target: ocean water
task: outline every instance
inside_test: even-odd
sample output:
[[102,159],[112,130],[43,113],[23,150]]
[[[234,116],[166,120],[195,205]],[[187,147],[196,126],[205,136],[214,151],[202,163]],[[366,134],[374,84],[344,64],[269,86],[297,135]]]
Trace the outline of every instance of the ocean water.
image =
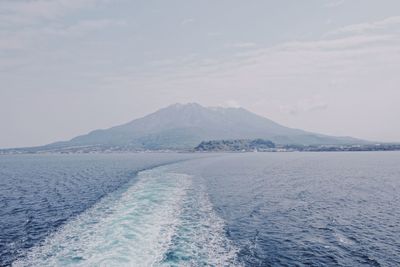
[[396,152],[348,153],[254,153],[210,154],[145,154],[0,156],[0,265],[25,266],[400,266],[400,153]]
[[152,168],[162,165],[198,156],[183,154],[172,154],[140,153],[141,154],[65,155],[22,155],[0,156],[0,266],[7,265],[24,255],[34,246],[42,242],[50,234],[57,230],[71,219],[90,208],[106,196],[129,183],[137,181],[137,173],[141,170]]

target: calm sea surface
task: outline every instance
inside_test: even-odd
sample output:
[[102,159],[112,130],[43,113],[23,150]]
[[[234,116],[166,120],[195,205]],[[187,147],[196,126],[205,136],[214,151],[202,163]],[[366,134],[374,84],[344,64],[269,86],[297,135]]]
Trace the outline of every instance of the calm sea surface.
[[400,152],[355,153],[257,153],[211,154],[158,154],[154,153],[91,155],[26,155],[0,156],[0,266],[252,266],[400,266]]

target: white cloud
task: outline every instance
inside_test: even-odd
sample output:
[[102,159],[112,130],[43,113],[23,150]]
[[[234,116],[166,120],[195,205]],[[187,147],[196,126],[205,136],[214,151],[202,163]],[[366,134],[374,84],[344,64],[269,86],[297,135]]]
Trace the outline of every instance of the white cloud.
[[[384,35],[356,35],[348,37],[310,41],[299,41],[289,42],[266,48],[250,49],[225,58],[205,58],[192,57],[188,60],[176,59],[166,59],[162,61],[163,72],[151,79],[151,84],[159,83],[161,85],[178,83],[201,84],[205,79],[210,80],[209,84],[223,84],[219,86],[229,83],[236,87],[246,88],[278,80],[303,79],[307,77],[315,77],[321,75],[338,76],[349,76],[369,73],[382,64],[393,65],[399,61],[400,55],[400,36],[386,34]],[[138,79],[138,73],[127,72],[123,75],[117,75],[119,81],[124,81],[125,85],[120,85],[131,87],[139,84],[147,83],[146,79]]]
[[237,48],[253,48],[257,47],[257,44],[253,42],[241,42],[237,43],[233,43],[225,45],[228,47]]
[[208,31],[207,36],[213,38],[217,37],[221,37],[223,35],[219,32],[209,32]]
[[345,2],[345,0],[328,0],[325,4],[326,7],[331,8],[337,7],[343,5]]
[[39,47],[45,47],[38,44],[45,44],[50,36],[63,37],[73,37],[80,36],[107,28],[116,27],[122,27],[128,25],[124,20],[116,19],[96,19],[94,20],[82,20],[75,23],[67,25],[57,24],[51,24],[41,27],[29,27],[7,32],[3,31],[0,31],[0,51],[19,50],[29,50],[38,51]]
[[284,49],[291,50],[336,50],[354,48],[365,46],[373,45],[375,43],[390,42],[398,39],[398,36],[389,34],[383,34],[379,35],[355,35],[347,37],[343,37],[331,39],[327,39],[314,41],[300,42],[289,42],[279,46]]
[[6,36],[2,36],[0,35],[2,37],[0,40],[0,51],[19,50],[23,49],[24,47],[24,43],[23,43],[17,38],[14,37],[16,36],[12,36],[8,35],[5,39],[4,37]]
[[181,21],[181,25],[184,26],[191,24],[195,22],[195,19],[191,18],[187,18]]
[[359,34],[372,31],[381,30],[389,27],[396,26],[398,30],[398,28],[400,24],[400,16],[392,16],[394,17],[389,17],[382,20],[362,23],[350,25],[343,27],[332,32],[329,34],[345,34],[343,33],[352,34]]
[[68,26],[64,26],[56,28],[49,28],[47,32],[51,34],[74,35],[80,35],[88,33],[94,31],[96,31],[111,27],[119,27],[126,26],[127,22],[123,20],[117,19],[96,19],[94,20],[83,20],[79,21],[75,24]]
[[108,2],[110,0],[25,0],[19,1],[3,0],[0,4],[0,8],[1,12],[0,17],[1,22],[13,25],[20,24],[30,24],[42,19],[50,20],[58,18],[73,10],[92,7],[100,3]]

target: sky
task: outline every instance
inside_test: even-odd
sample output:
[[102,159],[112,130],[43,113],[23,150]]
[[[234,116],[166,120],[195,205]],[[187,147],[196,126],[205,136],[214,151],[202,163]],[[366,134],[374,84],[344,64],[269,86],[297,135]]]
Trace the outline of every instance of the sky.
[[249,1],[227,0],[0,0],[0,148],[42,145],[56,141],[67,140],[95,129],[106,128],[127,122],[174,103],[196,102],[205,106],[242,107],[287,126],[325,134],[356,137],[375,141],[400,142],[400,0],[255,0]]

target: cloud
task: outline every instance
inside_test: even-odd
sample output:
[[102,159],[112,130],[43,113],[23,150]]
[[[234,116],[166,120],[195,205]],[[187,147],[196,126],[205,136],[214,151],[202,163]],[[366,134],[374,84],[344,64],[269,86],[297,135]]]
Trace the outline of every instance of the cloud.
[[87,19],[68,24],[51,24],[46,26],[40,27],[28,28],[23,30],[17,31],[13,34],[14,38],[22,38],[27,37],[31,39],[32,41],[36,39],[42,39],[46,37],[57,36],[62,36],[66,37],[71,36],[77,36],[101,30],[112,27],[122,27],[127,25],[126,21],[118,19]]
[[257,44],[253,42],[238,42],[240,43],[235,43],[227,44],[226,47],[239,48],[253,48],[257,47]]
[[96,31],[111,27],[122,27],[127,25],[127,22],[123,20],[119,19],[96,19],[94,20],[82,20],[70,26],[48,29],[48,32],[52,34],[73,35],[80,35],[88,33],[94,31]]
[[84,8],[89,8],[101,3],[105,3],[109,0],[24,0],[20,1],[2,0],[1,7],[2,11],[0,15],[0,22],[11,25],[22,24],[30,24],[42,20],[52,20],[64,15],[72,11]]
[[47,67],[36,62],[54,61],[54,59],[66,59],[70,58],[69,52],[60,45],[54,46],[55,42],[59,43],[65,41],[75,41],[79,39],[83,42],[94,35],[92,34],[105,29],[109,31],[113,28],[118,27],[125,27],[127,22],[120,19],[84,19],[76,22],[65,24],[61,24],[58,22],[39,25],[32,27],[23,27],[13,30],[0,30],[0,72],[9,72],[12,70],[30,70],[42,68],[46,69]]
[[345,2],[345,0],[329,0],[325,3],[325,7],[329,8],[333,8],[343,5]]
[[398,39],[398,36],[390,34],[372,35],[364,35],[354,35],[349,37],[345,37],[312,41],[303,42],[289,42],[282,45],[280,47],[285,50],[333,50],[348,49],[372,45],[376,43],[389,42]]
[[187,18],[181,21],[181,25],[184,26],[191,24],[195,22],[195,19],[191,18]]
[[207,35],[208,37],[212,37],[212,38],[216,37],[220,37],[223,35],[219,32],[208,32]]
[[6,39],[5,37],[0,35],[2,37],[0,40],[0,51],[1,51],[20,50],[24,48],[24,44],[17,38],[13,38],[13,36],[8,36]]
[[226,57],[212,58],[191,57],[188,61],[177,58],[164,59],[159,75],[152,75],[151,82],[137,77],[146,77],[150,76],[127,71],[122,75],[116,74],[112,75],[114,81],[123,81],[125,87],[142,86],[149,82],[153,86],[164,86],[165,84],[181,86],[186,83],[188,87],[197,84],[204,84],[205,80],[219,88],[231,85],[238,88],[258,87],[262,84],[277,83],[289,84],[293,81],[307,79],[319,80],[319,77],[338,77],[342,79],[356,75],[372,75],[381,66],[390,67],[394,66],[400,58],[400,36],[387,34],[382,35],[358,35],[310,41],[293,41],[266,48],[256,47]]
[[381,20],[356,24],[346,26],[336,30],[330,33],[331,35],[336,34],[359,34],[372,31],[381,30],[388,28],[392,26],[396,26],[400,25],[400,16],[392,16]]

